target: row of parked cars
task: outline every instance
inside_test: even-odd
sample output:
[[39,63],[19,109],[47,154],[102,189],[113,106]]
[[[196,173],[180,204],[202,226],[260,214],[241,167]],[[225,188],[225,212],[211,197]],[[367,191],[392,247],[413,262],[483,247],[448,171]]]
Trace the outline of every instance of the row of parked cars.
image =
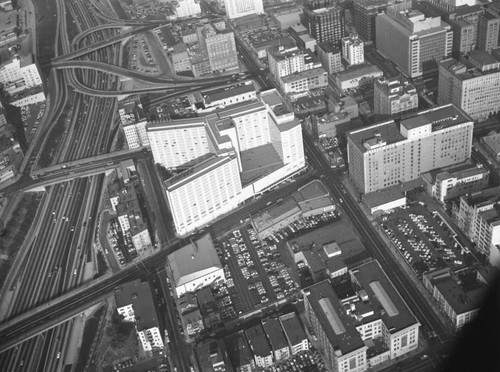
[[270,244],[282,242],[282,241],[291,239],[296,236],[303,234],[305,231],[313,229],[323,224],[331,222],[335,220],[339,217],[339,212],[336,210],[332,210],[321,214],[304,218],[300,218],[279,231],[275,232],[264,239]]
[[[277,299],[280,300],[295,292],[299,285],[292,279],[288,270],[283,262],[283,258],[277,248],[277,244],[270,244],[266,241],[260,241],[257,234],[253,228],[247,227],[253,246],[268,277]],[[267,302],[265,298],[263,302]]]

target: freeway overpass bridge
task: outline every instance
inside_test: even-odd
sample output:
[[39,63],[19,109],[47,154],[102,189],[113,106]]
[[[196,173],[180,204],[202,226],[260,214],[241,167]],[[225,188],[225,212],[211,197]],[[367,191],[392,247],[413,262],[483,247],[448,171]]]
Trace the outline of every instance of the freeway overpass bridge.
[[78,60],[64,61],[64,60],[53,63],[53,68],[63,69],[78,68],[95,70],[112,74],[128,78],[132,78],[156,84],[171,84],[173,88],[180,86],[188,87],[201,85],[215,82],[224,83],[231,79],[233,75],[221,75],[217,76],[200,78],[180,77],[166,79],[158,76],[139,73],[122,67],[102,62],[83,60]]
[[43,191],[45,187],[77,178],[86,177],[102,173],[110,172],[119,166],[121,162],[128,160],[142,158],[148,156],[147,149],[134,149],[130,150],[125,150],[97,156],[59,164],[49,167],[40,169],[32,172],[31,175],[34,182],[23,191]]
[[[83,94],[100,97],[118,97],[119,100],[132,94],[136,94],[156,92],[170,92],[164,97],[173,96],[200,89],[213,88],[228,84],[233,77],[227,75],[226,76],[222,76],[207,78],[183,80],[180,79],[165,83],[166,79],[163,79],[164,83],[151,83],[151,87],[120,90],[105,90],[93,88],[85,85],[76,79],[71,82],[72,87],[78,92]],[[92,61],[75,61],[75,63],[86,62],[92,63]],[[246,78],[251,77],[250,73],[244,76]]]
[[90,28],[83,31],[74,37],[71,43],[71,45],[75,46],[76,47],[83,39],[84,38],[96,32],[104,30],[113,29],[121,29],[125,31],[129,30],[132,27],[122,24],[117,23],[115,24],[101,24]]
[[7,195],[16,192],[39,191],[43,191],[45,187],[77,178],[85,177],[110,171],[118,167],[121,162],[132,159],[146,158],[150,154],[144,149],[133,149],[131,150],[125,150],[97,156],[59,164],[49,167],[36,170],[31,172],[31,177],[24,175],[18,181],[13,184],[0,188],[0,194]]
[[128,31],[116,36],[88,46],[79,49],[67,54],[53,58],[52,60],[41,67],[47,67],[46,65],[52,64],[59,61],[68,60],[79,57],[81,57],[95,51],[114,44],[120,42],[133,36],[163,25],[164,23],[158,21],[147,25],[134,28]]
[[194,80],[187,77],[172,79],[168,79],[162,78],[157,75],[150,75],[137,72],[118,66],[102,62],[83,60],[71,60],[63,61],[52,63],[52,67],[58,69],[75,69],[73,68],[89,69],[104,72],[122,77],[135,79],[156,84],[174,84],[181,81],[189,84],[196,80]]

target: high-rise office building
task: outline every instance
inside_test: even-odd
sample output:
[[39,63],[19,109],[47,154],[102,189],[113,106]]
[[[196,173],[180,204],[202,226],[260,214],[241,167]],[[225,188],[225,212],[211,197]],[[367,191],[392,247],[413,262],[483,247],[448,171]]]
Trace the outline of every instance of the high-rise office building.
[[499,44],[500,24],[500,17],[496,16],[486,10],[484,13],[479,15],[478,29],[477,36],[477,43],[478,49],[484,50],[491,53],[491,50],[497,48]]
[[356,36],[351,36],[342,38],[342,50],[343,58],[347,61],[349,65],[355,65],[364,63],[364,43]]
[[477,41],[475,37],[476,31],[475,33],[476,24],[468,22],[462,19],[458,20],[449,20],[448,22],[452,28],[453,33],[453,37],[452,52],[454,56],[458,56],[464,54],[470,53],[471,51],[475,49]]
[[263,4],[263,0],[224,0],[226,14],[229,19],[233,19],[253,14],[260,14],[264,13]]
[[377,49],[384,55],[394,61],[407,76],[413,78],[423,75],[426,71],[436,68],[436,62],[450,55],[452,50],[453,32],[450,25],[442,21],[440,17],[426,17],[418,10],[406,10],[404,11],[390,11],[376,16],[376,39]]
[[222,72],[239,69],[239,66],[234,35],[234,34],[231,30],[217,30],[210,24],[206,24],[202,33],[203,44],[206,48],[212,72],[218,71]]
[[354,18],[354,25],[356,30],[364,42],[371,42],[375,41],[375,19],[378,14],[386,10],[389,5],[397,4],[401,7],[403,6],[407,9],[411,9],[411,1],[405,0],[354,0],[354,10],[353,14]]
[[318,43],[323,42],[328,42],[339,43],[344,35],[345,19],[344,9],[338,4],[331,0],[317,0],[307,3],[304,7],[304,19],[305,25],[308,29],[309,33]]
[[377,120],[382,120],[387,119],[394,115],[400,115],[418,110],[418,94],[415,87],[404,78],[394,77],[392,78],[382,78],[375,80],[374,87],[374,113]]
[[393,120],[383,122],[364,128],[352,131],[347,134],[349,170],[349,174],[357,189],[362,193],[368,193],[394,185],[416,179],[424,172],[463,162],[471,156],[472,138],[474,122],[469,116],[451,104],[420,112],[414,116],[403,119],[398,126]]
[[452,51],[455,57],[476,49],[477,47],[478,29],[479,17],[484,11],[483,7],[479,4],[471,6],[467,5],[463,5],[459,7],[451,6],[438,0],[437,1],[430,0],[426,1],[413,3],[413,8],[422,12],[428,16],[435,17],[440,17],[452,27],[453,35],[453,44]]
[[340,49],[334,46],[334,43],[328,42],[318,43],[316,50],[323,67],[328,73],[328,74],[332,74],[343,70],[341,59],[341,54]]
[[474,119],[479,121],[486,120],[490,114],[494,114],[500,112],[500,60],[487,52],[486,51],[472,51],[468,57],[459,62],[452,58],[439,62],[438,104],[444,104],[451,103],[460,108],[468,114]]

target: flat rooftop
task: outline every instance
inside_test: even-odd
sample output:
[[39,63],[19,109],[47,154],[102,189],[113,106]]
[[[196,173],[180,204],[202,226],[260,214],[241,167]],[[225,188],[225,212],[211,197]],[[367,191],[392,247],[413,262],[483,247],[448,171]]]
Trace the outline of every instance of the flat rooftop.
[[12,10],[7,12],[3,11],[0,11],[0,36],[3,36],[12,32],[17,25],[17,12],[14,10]]
[[263,103],[259,101],[245,101],[236,104],[226,108],[222,109],[210,114],[209,117],[216,117],[220,118],[233,117],[237,117],[241,115],[246,115],[251,112],[264,111],[266,109]]
[[363,63],[365,64],[354,65],[343,71],[337,72],[338,79],[341,81],[351,80],[351,79],[363,76],[370,75],[382,75],[382,70],[376,66],[372,65],[368,63]]
[[292,57],[305,54],[304,52],[296,47],[291,48],[287,49],[282,49],[282,47],[280,46],[276,46],[272,48],[270,48],[268,52],[273,56],[275,60],[280,61],[291,58]]
[[221,268],[222,266],[219,259],[211,238],[209,233],[197,240],[194,241],[171,254],[168,257],[169,266],[172,271],[173,278],[176,286],[181,286],[197,278]]
[[429,172],[433,175],[433,178],[442,180],[452,178],[462,179],[476,175],[489,173],[488,169],[484,167],[475,165],[470,162],[471,161],[467,161],[456,165]]
[[339,221],[323,226],[291,240],[288,243],[294,251],[307,249],[314,244],[319,250],[323,250],[323,246],[336,242],[342,252],[342,256],[347,265],[352,265],[370,256],[350,225],[343,221]]
[[267,339],[263,328],[261,324],[256,325],[251,327],[245,330],[245,334],[251,349],[253,350],[254,355],[262,357],[266,357],[272,354],[271,347]]
[[275,171],[284,166],[284,164],[279,155],[271,144],[266,144],[240,152],[240,156],[242,168],[240,175],[243,185],[249,184],[262,177]]
[[[415,324],[419,322],[418,321],[393,286],[377,261],[374,260],[357,267],[352,272],[356,280],[367,293],[369,298],[370,302],[376,301],[381,305],[374,307],[376,312],[383,321],[390,333],[395,333]],[[383,309],[383,312],[378,309]]]
[[320,47],[324,52],[329,53],[337,54],[340,53],[340,49],[338,47],[337,48],[333,42],[320,42],[322,43],[318,43],[318,47]]
[[463,196],[468,205],[473,206],[479,206],[484,203],[488,203],[500,201],[500,187],[496,187],[490,188],[470,194]]
[[479,214],[484,221],[491,225],[498,225],[500,222],[500,210],[497,203],[492,209],[489,209],[485,211],[479,212]]
[[298,189],[298,193],[302,196],[303,199],[313,199],[317,197],[323,196],[327,196],[330,195],[322,181],[317,179],[310,182],[302,187]]
[[293,111],[288,105],[283,98],[276,89],[270,89],[272,90],[262,91],[260,94],[261,100],[266,104],[272,109],[274,114],[279,117],[279,116],[287,114],[291,114]]
[[317,318],[329,341],[334,349],[338,348],[342,355],[345,355],[352,352],[366,347],[355,327],[354,318],[346,314],[340,302],[339,298],[335,292],[329,280],[326,280],[304,289],[304,294]]
[[243,333],[243,330],[239,332],[231,335],[224,338],[224,344],[225,344],[228,356],[232,365],[235,369],[249,364],[253,362],[253,356]]
[[118,308],[130,305],[131,304],[134,310],[134,314],[139,330],[148,329],[160,326],[156,317],[156,312],[149,283],[150,282],[142,282],[138,279],[121,285],[119,291],[115,291],[116,307]]
[[[473,120],[466,114],[451,104],[446,105],[419,112],[413,116],[403,119],[400,124],[409,130],[431,124],[432,126],[432,131],[436,131],[465,123],[473,123]],[[347,137],[364,152],[369,151],[364,145],[367,142],[374,142],[375,138],[380,144],[388,145],[406,140],[395,122],[391,120],[352,131],[347,133]]]
[[401,121],[401,125],[408,129],[413,129],[425,125],[432,124],[432,131],[436,131],[455,126],[462,123],[473,122],[473,120],[462,111],[452,104],[449,104],[422,111],[413,116],[406,118]]
[[500,133],[496,133],[489,135],[482,138],[482,140],[490,150],[497,154],[500,153]]
[[317,197],[313,199],[308,199],[299,203],[299,206],[302,212],[303,213],[307,213],[305,212],[316,210],[320,208],[324,208],[335,205],[333,201],[330,196],[326,195],[328,196],[323,196]]
[[218,363],[224,363],[221,351],[218,344],[216,340],[210,339],[197,345],[195,350],[196,358],[201,368],[201,371],[205,371],[209,372],[213,371],[213,364]]
[[487,287],[482,285],[476,288],[466,292],[452,277],[444,277],[433,281],[434,285],[445,299],[456,314],[462,314],[479,308],[487,291]]
[[270,318],[267,320],[262,322],[263,327],[266,334],[268,338],[272,348],[275,351],[288,347],[288,344],[284,334],[282,328],[278,319],[274,318]]
[[227,155],[218,156],[214,155],[210,158],[205,160],[182,172],[168,179],[163,183],[167,191],[172,191],[190,182],[194,179],[200,177],[213,170],[225,163],[232,161],[237,155],[231,154]]
[[255,92],[255,88],[253,84],[242,84],[244,85],[226,87],[208,91],[204,91],[203,94],[205,98],[205,101],[209,104],[216,101],[227,98],[232,97],[246,93]]
[[299,319],[295,313],[289,313],[279,317],[279,320],[282,326],[284,332],[291,346],[294,346],[302,342],[307,339],[307,337],[302,325]]
[[288,83],[302,79],[310,78],[311,77],[323,75],[327,74],[323,67],[318,67],[313,69],[307,70],[282,77],[281,78],[282,82],[284,83]]
[[389,187],[365,194],[362,197],[363,201],[369,208],[373,208],[405,197],[404,192],[400,185],[395,185]]
[[385,142],[386,145],[402,141],[406,139],[400,132],[395,122],[393,121],[386,122],[380,123],[352,131],[347,133],[347,137],[364,152],[368,151],[364,146],[365,142],[379,136],[381,142]]
[[170,121],[152,121],[148,122],[146,126],[146,130],[150,132],[181,128],[198,127],[205,125],[205,121],[203,117],[196,117],[192,118],[177,119]]

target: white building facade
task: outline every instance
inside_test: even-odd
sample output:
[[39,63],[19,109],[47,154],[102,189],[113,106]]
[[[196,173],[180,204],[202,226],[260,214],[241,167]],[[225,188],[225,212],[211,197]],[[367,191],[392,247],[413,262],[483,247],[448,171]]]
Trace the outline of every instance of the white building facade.
[[166,186],[166,193],[177,232],[182,235],[202,226],[208,223],[217,217],[237,207],[241,200],[240,196],[242,189],[237,159],[235,154],[225,154],[220,156],[216,156],[201,163],[189,170],[167,181]]
[[194,0],[176,0],[177,4],[177,6],[174,10],[175,14],[177,18],[181,18],[194,17],[201,14],[201,9],[198,1]]
[[350,36],[342,39],[342,53],[345,60],[351,65],[355,65],[364,63],[364,45],[363,41],[356,36]]
[[146,128],[151,148],[155,162],[160,164],[167,169],[176,168],[190,162],[211,152],[211,148],[205,127],[205,122],[202,117],[197,119],[183,119],[170,122],[158,123],[149,123]]
[[253,14],[264,14],[263,4],[263,0],[224,0],[226,14],[229,19],[234,19]]

